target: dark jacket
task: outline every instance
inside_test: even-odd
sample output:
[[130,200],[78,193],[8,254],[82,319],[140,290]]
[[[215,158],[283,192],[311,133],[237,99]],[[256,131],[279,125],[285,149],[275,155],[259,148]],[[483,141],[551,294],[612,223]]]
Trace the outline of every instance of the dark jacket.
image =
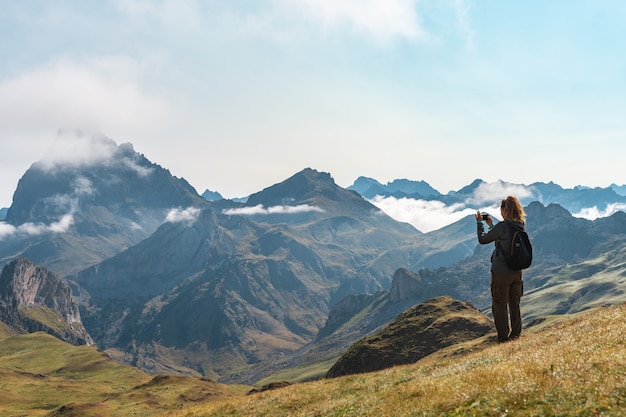
[[495,241],[495,247],[491,257],[491,273],[507,273],[516,272],[508,267],[502,254],[503,248],[510,248],[511,244],[512,236],[511,226],[518,228],[524,229],[524,224],[519,222],[501,221],[503,222],[496,223],[492,229],[485,234],[483,222],[477,222],[477,230],[478,240],[480,244],[487,244]]

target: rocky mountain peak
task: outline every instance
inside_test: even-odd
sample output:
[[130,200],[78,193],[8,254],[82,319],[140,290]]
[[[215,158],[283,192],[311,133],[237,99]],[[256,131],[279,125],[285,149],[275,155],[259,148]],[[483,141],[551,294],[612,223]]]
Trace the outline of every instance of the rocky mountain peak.
[[337,185],[329,173],[320,172],[310,168],[306,168],[284,181],[249,196],[246,206],[252,207],[260,205],[266,207],[307,205],[333,215],[343,214],[352,215],[358,213],[366,213],[379,212],[380,210],[364,199],[358,193],[343,188]]
[[260,204],[267,206],[286,205],[297,203],[302,203],[314,194],[324,193],[325,194],[332,194],[337,186],[329,173],[319,172],[311,168],[307,168],[282,182],[269,187],[257,193],[250,195],[246,205],[253,206]]
[[38,266],[28,259],[19,258],[6,265],[0,274],[0,320],[7,324],[19,332],[29,332],[44,331],[75,345],[93,344],[92,340],[82,323],[78,306],[72,298],[70,286],[44,267]]
[[0,259],[8,261],[21,257],[30,259],[53,270],[63,276],[94,264],[138,243],[152,234],[174,210],[183,211],[191,207],[197,208],[206,207],[209,203],[197,194],[196,190],[183,179],[174,177],[168,170],[150,161],[143,155],[136,152],[130,142],[120,145],[103,135],[72,131],[60,133],[59,140],[42,160],[33,164],[21,178],[13,197],[13,203],[6,213],[4,233],[0,238]]
[[168,170],[151,162],[143,155],[136,152],[130,143],[118,145],[111,139],[103,135],[75,133],[63,134],[42,160],[36,162],[28,169],[19,182],[13,198],[13,203],[6,214],[6,221],[16,226],[26,222],[39,222],[48,223],[56,220],[63,215],[71,214],[76,217],[84,213],[94,206],[103,207],[124,218],[131,218],[143,227],[141,216],[136,214],[147,209],[169,209],[173,207],[200,204],[205,202],[186,181],[172,176]]
[[400,198],[410,196],[413,198],[432,198],[442,195],[423,180],[417,181],[406,179],[396,179],[384,185],[372,178],[362,176],[357,178],[353,184],[347,188],[355,191],[366,198],[371,199],[378,195],[385,196],[391,195]]

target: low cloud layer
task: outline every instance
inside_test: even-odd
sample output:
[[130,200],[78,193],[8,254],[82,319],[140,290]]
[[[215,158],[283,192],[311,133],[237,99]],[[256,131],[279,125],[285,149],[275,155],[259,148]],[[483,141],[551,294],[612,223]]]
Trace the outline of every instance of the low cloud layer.
[[382,210],[395,220],[408,223],[412,225],[422,232],[428,232],[438,229],[455,222],[467,216],[475,213],[476,209],[468,208],[462,204],[447,206],[442,202],[438,201],[434,201],[418,200],[410,198],[399,198],[378,196],[369,201]]
[[[521,199],[533,198],[533,190],[521,185],[510,184],[502,182],[480,184],[472,195],[462,202],[456,204],[448,205],[440,201],[419,200],[411,198],[401,198],[377,196],[369,201],[394,219],[403,222],[409,223],[422,232],[428,232],[442,228],[478,211],[490,213],[497,220],[500,216],[500,202],[501,196],[514,195]],[[626,203],[611,203],[603,210],[596,206],[583,209],[571,215],[575,217],[591,220],[610,216],[619,211],[626,211]],[[536,198],[539,202],[542,198]]]
[[309,212],[323,212],[324,210],[320,208],[306,204],[294,206],[286,206],[282,205],[265,208],[262,204],[256,205],[258,206],[229,209],[224,210],[223,213],[229,215],[256,215],[279,214],[293,214]]
[[467,216],[475,214],[477,210],[491,213],[495,218],[499,218],[499,209],[501,198],[510,195],[514,195],[521,199],[531,196],[531,192],[526,186],[508,183],[501,181],[490,183],[481,183],[465,201],[447,206],[444,202],[433,200],[421,200],[410,198],[401,198],[377,196],[369,201],[396,220],[408,223],[412,225],[422,232],[428,232],[439,229],[455,222]]
[[608,217],[612,215],[618,211],[626,211],[626,203],[615,203],[607,205],[606,210],[601,210],[596,206],[589,208],[585,208],[577,213],[573,213],[573,216],[583,218],[590,220],[594,220],[598,218]]
[[11,237],[28,236],[39,235],[47,233],[66,233],[70,227],[74,222],[74,218],[73,214],[66,214],[59,219],[59,220],[48,225],[41,223],[33,223],[29,222],[18,226],[14,226],[4,222],[0,222],[0,240]]
[[[478,206],[485,205],[491,205],[503,198],[510,195],[514,195],[521,200],[526,198],[532,196],[532,192],[525,185],[508,183],[503,181],[495,181],[497,182],[485,183],[487,182],[482,183],[477,187],[472,196],[466,202],[467,205],[474,205]],[[498,196],[495,199],[494,196]]]

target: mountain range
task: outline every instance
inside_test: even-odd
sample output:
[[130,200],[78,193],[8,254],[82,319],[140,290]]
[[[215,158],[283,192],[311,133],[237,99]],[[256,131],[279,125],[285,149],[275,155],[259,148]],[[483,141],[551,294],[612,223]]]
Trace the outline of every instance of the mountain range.
[[534,201],[538,201],[544,204],[557,203],[573,213],[577,213],[585,209],[594,207],[601,211],[606,211],[610,206],[618,204],[622,209],[626,204],[626,186],[618,186],[614,184],[606,188],[577,186],[571,189],[566,189],[552,182],[547,183],[537,182],[529,185],[509,183],[501,180],[494,183],[487,183],[479,179],[460,189],[443,194],[433,188],[427,183],[423,181],[414,181],[406,179],[397,179],[384,185],[374,179],[366,177],[359,177],[348,189],[356,191],[365,198],[370,200],[379,197],[389,197],[441,202],[448,206],[461,203],[480,204],[492,204],[502,198],[501,194],[507,190],[512,190],[524,206]]
[[[376,196],[421,199],[453,204],[490,204],[505,196],[492,191],[511,189],[508,183],[489,184],[478,180],[460,190],[443,195],[422,181],[397,180],[386,186],[362,176],[347,190],[337,185],[330,174],[307,168],[240,201],[203,198],[185,181],[136,152],[130,144],[119,145],[105,136],[71,133],[99,148],[99,157],[73,161],[42,160],[33,164],[20,181],[4,222],[0,223],[0,267],[24,258],[58,276],[72,291],[64,294],[79,305],[82,324],[96,345],[118,360],[151,372],[201,375],[228,382],[254,383],[288,368],[301,370],[302,375],[320,376],[356,341],[382,328],[407,309],[432,297],[447,296],[473,304],[480,311],[489,315],[489,246],[477,246],[475,220],[472,214],[426,234],[409,224],[393,219],[369,200]],[[593,207],[618,207],[626,199],[612,188],[566,190],[553,183],[537,183],[530,186],[515,185],[528,213],[528,230],[535,248],[535,263],[525,274],[524,320],[527,327],[549,315],[572,313],[598,304],[623,302],[626,289],[626,213],[618,210],[610,216],[592,220],[572,216],[572,211]],[[305,372],[322,361],[329,364],[323,371]]]

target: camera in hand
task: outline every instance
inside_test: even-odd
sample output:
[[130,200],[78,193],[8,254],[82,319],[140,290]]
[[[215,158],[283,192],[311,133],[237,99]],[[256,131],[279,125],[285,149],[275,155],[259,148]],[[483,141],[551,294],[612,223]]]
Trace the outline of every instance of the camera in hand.
[[482,220],[487,220],[489,216],[489,214],[487,213],[482,213]]

